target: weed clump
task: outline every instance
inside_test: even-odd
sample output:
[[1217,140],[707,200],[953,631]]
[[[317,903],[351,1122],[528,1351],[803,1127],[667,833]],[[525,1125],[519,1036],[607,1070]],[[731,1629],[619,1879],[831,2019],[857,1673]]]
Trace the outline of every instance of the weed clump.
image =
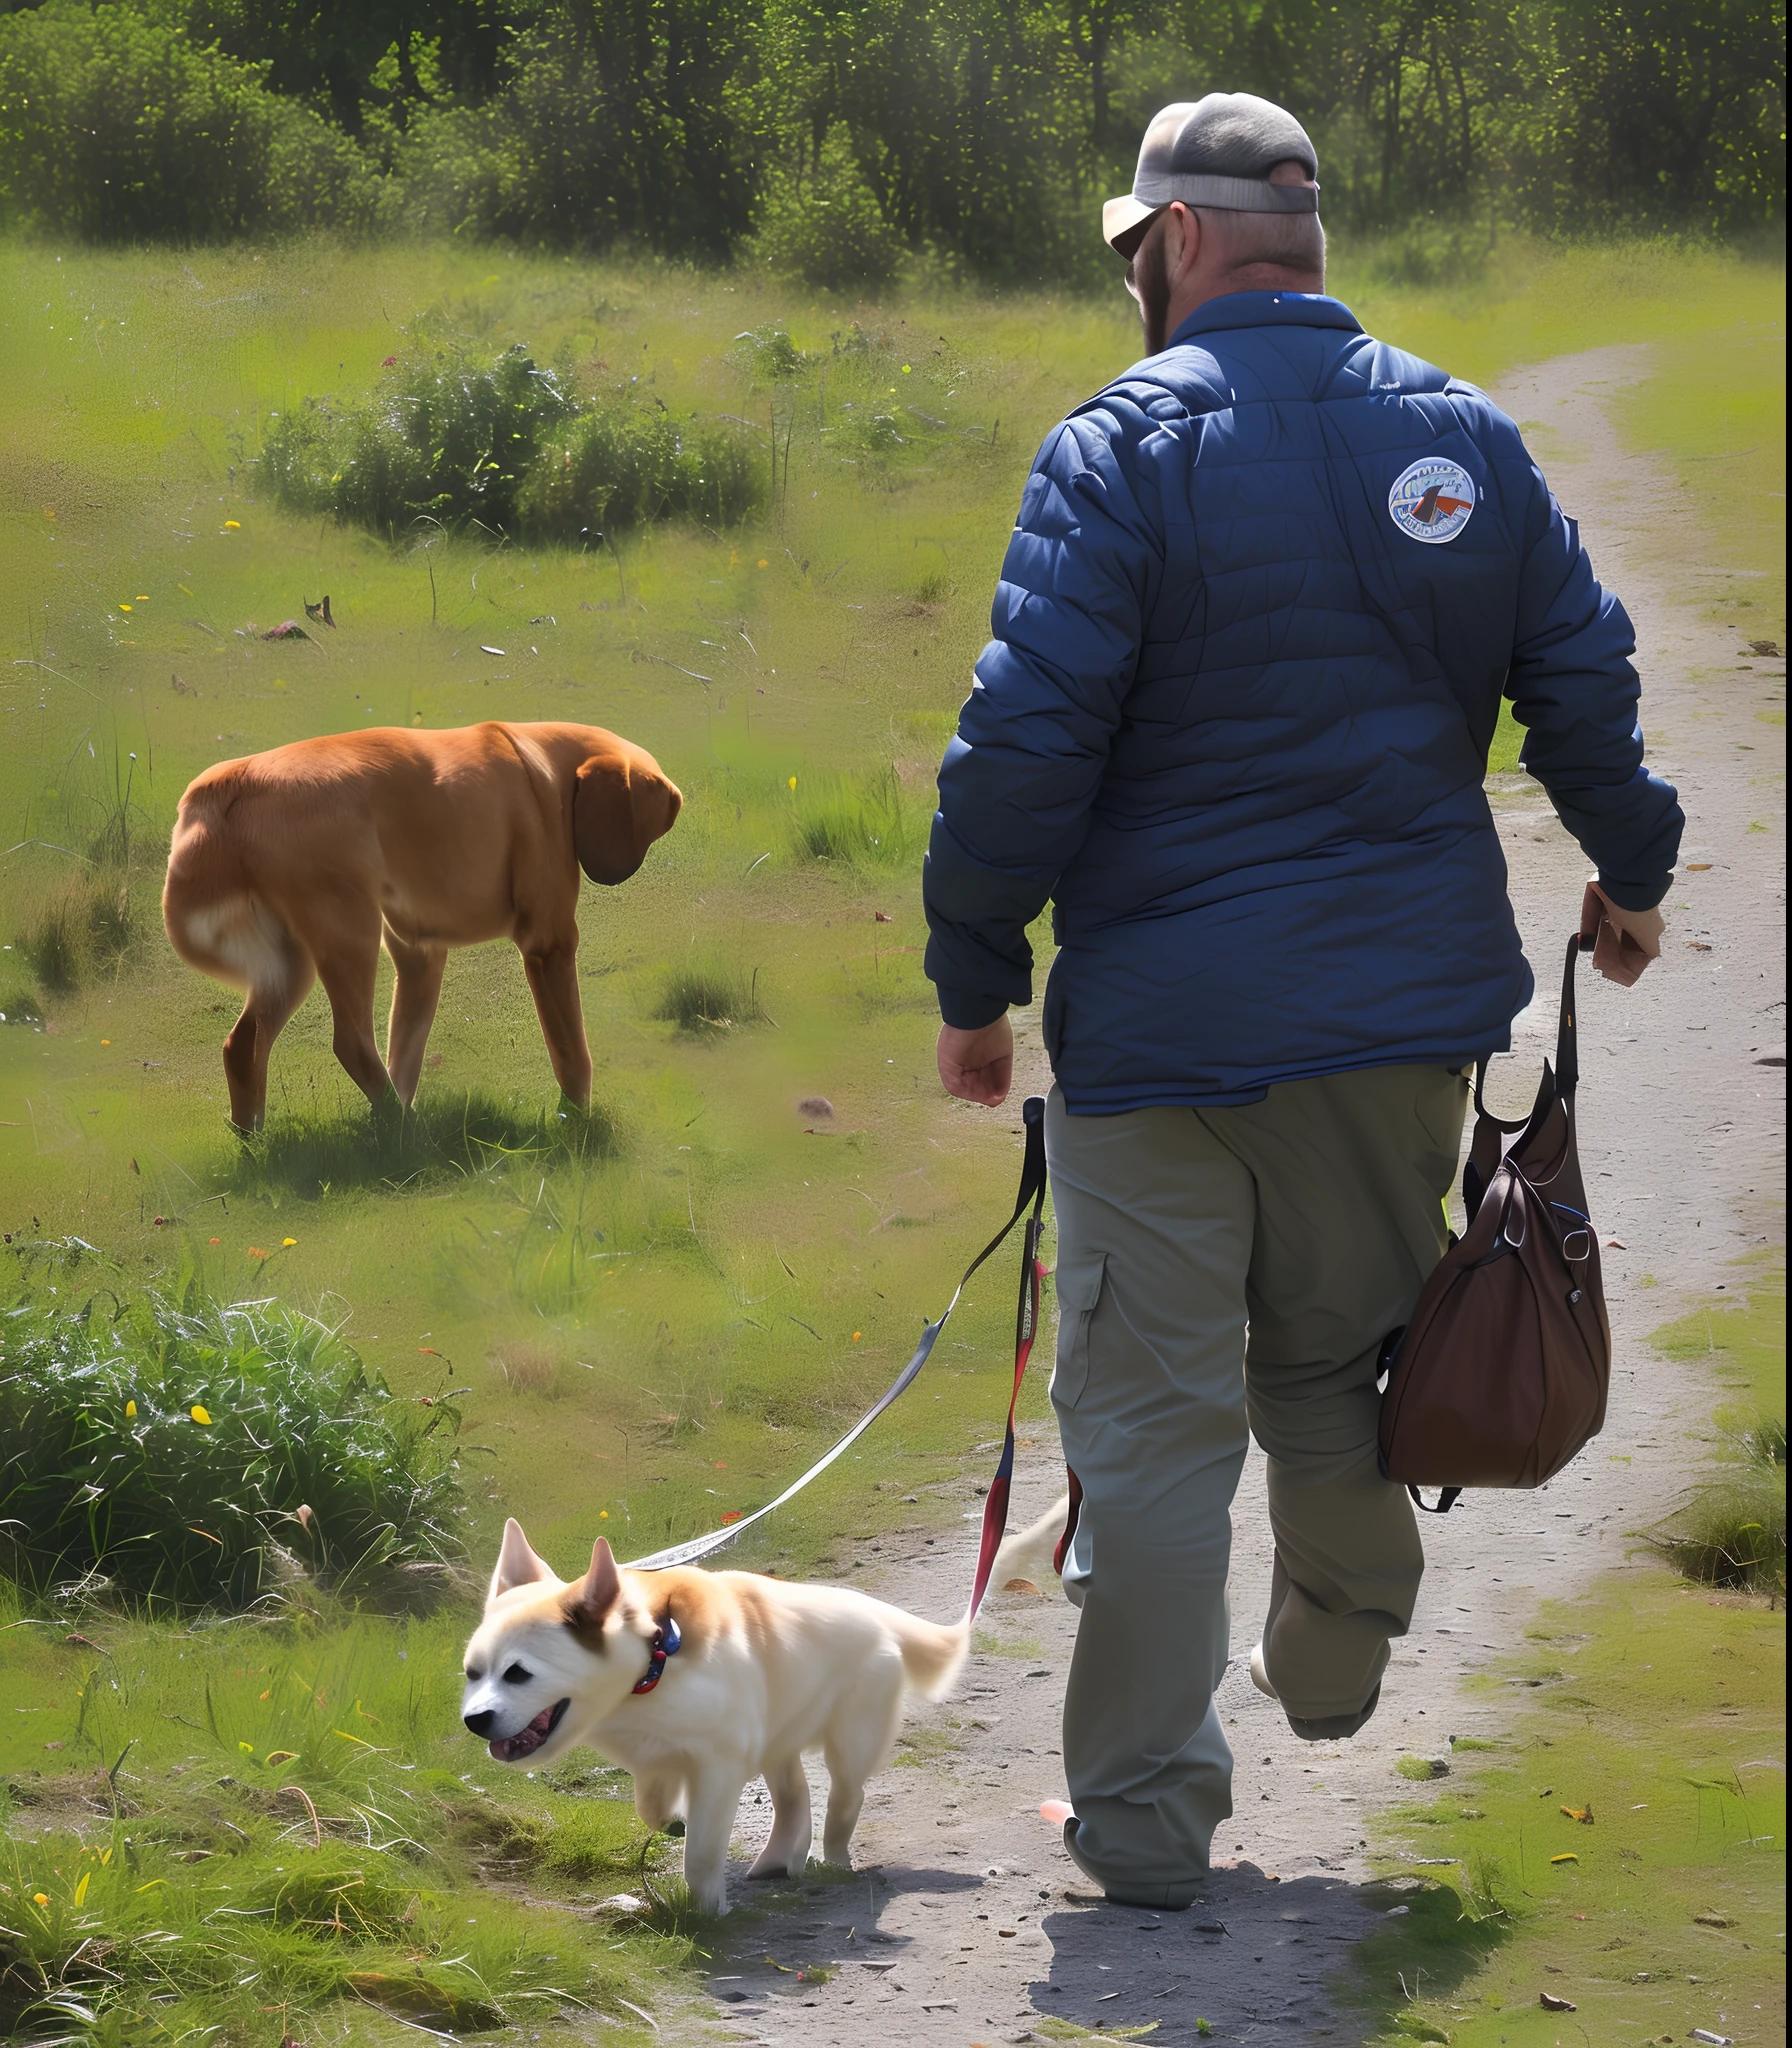
[[399,1403],[340,1336],[315,1320],[270,1302],[219,1305],[193,1286],[180,1303],[152,1293],[124,1304],[95,1295],[75,1314],[35,1295],[0,1313],[0,1566],[31,1592],[65,1597],[106,1593],[141,1608],[241,1610],[302,1577],[314,1577],[344,1596],[404,1602],[440,1588],[460,1560],[459,1489],[447,1443],[460,1418],[451,1400],[415,1408]]
[[276,499],[297,510],[330,514],[392,534],[421,520],[523,533],[572,543],[672,516],[730,524],[753,510],[761,493],[759,469],[735,428],[683,419],[623,392],[584,400],[519,344],[483,365],[449,349],[419,353],[393,367],[374,393],[343,399],[313,399],[269,422],[261,467]]
[[912,864],[921,851],[921,835],[909,818],[900,782],[892,766],[858,778],[806,778],[793,794],[790,824],[797,851],[810,860],[857,866],[900,866]]
[[1733,1462],[1719,1465],[1651,1535],[1653,1546],[1687,1578],[1721,1588],[1786,1594],[1786,1431],[1783,1419],[1763,1417],[1753,1421],[1732,1438]]
[[57,883],[23,924],[18,944],[40,987],[49,994],[65,994],[77,988],[92,972],[111,970],[129,950],[137,932],[127,874],[114,869],[92,869]]
[[735,972],[692,966],[673,969],[652,1014],[689,1032],[710,1032],[770,1021],[757,996],[757,970],[750,979]]

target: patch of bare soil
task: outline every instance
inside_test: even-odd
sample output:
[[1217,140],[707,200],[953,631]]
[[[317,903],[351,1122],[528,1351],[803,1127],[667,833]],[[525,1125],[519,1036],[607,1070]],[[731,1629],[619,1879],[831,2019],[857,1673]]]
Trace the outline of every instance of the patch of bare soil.
[[[772,1916],[722,1924],[708,2004],[664,2021],[666,2039],[742,2039],[792,2048],[1024,2041],[1050,2016],[1097,2032],[1151,2026],[1152,2048],[1180,2048],[1202,2036],[1277,2047],[1358,2039],[1357,2022],[1326,1988],[1387,1897],[1366,1893],[1367,1817],[1412,1790],[1394,1772],[1401,1755],[1448,1757],[1450,1736],[1499,1729],[1503,1703],[1465,1699],[1461,1678],[1516,1645],[1542,1597],[1560,1598],[1625,1561],[1628,1535],[1665,1509],[1696,1458],[1710,1389],[1651,1353],[1646,1337],[1690,1300],[1739,1281],[1733,1262],[1777,1233],[1784,1158],[1784,849],[1781,735],[1756,713],[1783,700],[1784,662],[1760,659],[1704,612],[1716,589],[1662,567],[1688,514],[1680,485],[1656,458],[1624,452],[1602,408],[1607,395],[1647,373],[1647,350],[1619,347],[1555,361],[1512,379],[1498,397],[1535,435],[1559,498],[1580,521],[1598,571],[1635,619],[1652,758],[1679,785],[1690,820],[1663,960],[1629,993],[1582,972],[1582,1148],[1604,1251],[1618,1362],[1607,1430],[1570,1469],[1537,1494],[1479,1494],[1425,1529],[1430,1565],[1412,1634],[1398,1647],[1379,1715],[1353,1742],[1313,1747],[1296,1740],[1244,1668],[1267,1599],[1270,1553],[1260,1459],[1254,1448],[1234,1513],[1234,1660],[1219,1694],[1237,1762],[1235,1806],[1204,1903],[1181,1915],[1109,1906],[1090,1893],[1037,1809],[1063,1792],[1058,1715],[1076,1615],[1059,1596],[993,1595],[957,1699],[910,1713],[908,1759],[875,1779],[857,1839],[858,1875],[786,1891]],[[1515,775],[1494,791],[1519,919],[1542,987],[1494,1091],[1508,1115],[1527,1105],[1553,1034],[1555,964],[1576,917],[1587,866],[1537,786]],[[958,1540],[885,1539],[849,1576],[936,1619],[957,1613],[970,1579],[977,1503],[967,1480]],[[1016,1482],[1015,1523],[1044,1512],[1060,1474],[1041,1448]],[[747,1794],[733,1894],[754,1903],[743,1875],[771,1814]],[[1036,1014],[1025,1021],[1023,1089],[1046,1085]],[[826,1982],[793,1973],[813,1963],[833,1967]]]

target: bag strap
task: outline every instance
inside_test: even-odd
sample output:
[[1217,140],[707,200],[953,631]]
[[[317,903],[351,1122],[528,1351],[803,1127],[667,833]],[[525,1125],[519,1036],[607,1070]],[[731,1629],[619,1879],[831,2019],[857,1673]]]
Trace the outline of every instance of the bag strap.
[[1463,1489],[1459,1487],[1444,1487],[1440,1489],[1438,1503],[1434,1506],[1429,1505],[1423,1500],[1418,1486],[1409,1484],[1407,1490],[1415,1505],[1423,1512],[1442,1515],[1448,1513],[1460,1497]]
[[1575,972],[1579,953],[1592,951],[1596,942],[1595,935],[1582,935],[1577,932],[1568,940],[1563,977],[1555,1068],[1557,1089],[1565,1104],[1569,1106],[1579,1080],[1575,987]]
[[[1463,1198],[1468,1221],[1473,1222],[1481,1200],[1504,1153],[1502,1138],[1528,1129],[1535,1111],[1515,1121],[1498,1118],[1487,1107],[1483,1096],[1490,1062],[1484,1059],[1477,1063],[1474,1093],[1475,1129],[1463,1176]],[[1553,1075],[1555,1091],[1571,1121],[1579,1076],[1575,981],[1577,955],[1592,950],[1594,939],[1576,933],[1567,941]]]

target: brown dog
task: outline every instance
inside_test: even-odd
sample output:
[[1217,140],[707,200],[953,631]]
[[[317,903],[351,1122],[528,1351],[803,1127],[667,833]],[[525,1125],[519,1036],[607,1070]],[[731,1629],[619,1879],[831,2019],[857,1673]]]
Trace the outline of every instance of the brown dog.
[[[249,994],[223,1049],[233,1122],[244,1131],[262,1126],[270,1048],[318,977],[331,1003],[336,1057],[374,1105],[392,1088],[408,1107],[416,1091],[449,948],[509,937],[520,950],[555,1074],[565,1096],[583,1108],[589,1102],[591,1067],[575,971],[579,869],[601,885],[625,882],[680,813],[682,795],[643,749],[598,727],[494,722],[451,731],[374,729],[300,742],[209,768],[184,792],[173,836],[163,906],[168,937],[187,963]],[[383,941],[397,976],[383,1063],[372,1027],[377,957]]]

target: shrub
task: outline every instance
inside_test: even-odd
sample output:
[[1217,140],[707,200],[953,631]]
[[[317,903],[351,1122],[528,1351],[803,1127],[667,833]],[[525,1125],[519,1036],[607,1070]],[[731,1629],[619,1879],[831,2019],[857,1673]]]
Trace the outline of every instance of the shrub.
[[351,225],[368,217],[374,188],[370,169],[353,144],[310,110],[265,89],[263,66],[245,64],[192,41],[175,24],[141,15],[125,4],[91,7],[74,0],[48,0],[48,5],[0,18],[0,207],[22,224],[101,241],[214,239],[258,229],[282,230],[323,223]]
[[307,400],[299,411],[274,418],[263,443],[262,468],[277,498],[298,510],[327,512],[390,532],[422,515],[453,523],[475,518],[496,529],[512,524],[520,480],[551,435],[574,418],[577,403],[553,372],[540,368],[520,344],[481,368],[451,353],[416,356],[391,371],[372,394],[344,401]]
[[461,1555],[454,1523],[459,1488],[438,1425],[459,1423],[451,1401],[424,1408],[399,1403],[342,1338],[319,1322],[270,1302],[220,1305],[191,1287],[181,1304],[153,1293],[107,1311],[98,1293],[75,1313],[33,1294],[0,1315],[0,1563],[31,1591],[110,1590],[134,1606],[239,1609],[276,1589],[299,1566],[347,1595],[393,1595],[438,1584]]
[[621,401],[592,408],[577,419],[558,446],[545,452],[524,481],[517,503],[522,525],[529,531],[571,542],[583,532],[648,524],[662,517],[683,516],[719,525],[735,523],[753,509],[762,495],[762,467],[739,430],[722,426],[698,426],[642,404]]
[[571,541],[609,526],[620,528],[677,515],[730,523],[753,509],[764,485],[751,451],[733,428],[697,424],[620,394],[594,402],[580,400],[518,345],[483,367],[450,352],[416,357],[395,369],[369,397],[312,401],[270,422],[261,459],[273,495],[298,510],[327,512],[392,533],[421,517]]
[[894,278],[905,249],[901,236],[885,218],[842,129],[836,126],[828,135],[813,169],[801,174],[775,173],[769,179],[757,212],[755,246],[762,260],[773,270],[831,290],[884,287]]
[[549,0],[513,39],[513,74],[504,92],[483,107],[448,108],[416,119],[412,143],[401,159],[415,218],[460,234],[512,237],[527,242],[601,250],[620,240],[711,259],[726,256],[746,228],[753,184],[752,144],[740,117],[739,72],[757,47],[754,12],[732,0],[660,0],[650,19],[628,0]]

